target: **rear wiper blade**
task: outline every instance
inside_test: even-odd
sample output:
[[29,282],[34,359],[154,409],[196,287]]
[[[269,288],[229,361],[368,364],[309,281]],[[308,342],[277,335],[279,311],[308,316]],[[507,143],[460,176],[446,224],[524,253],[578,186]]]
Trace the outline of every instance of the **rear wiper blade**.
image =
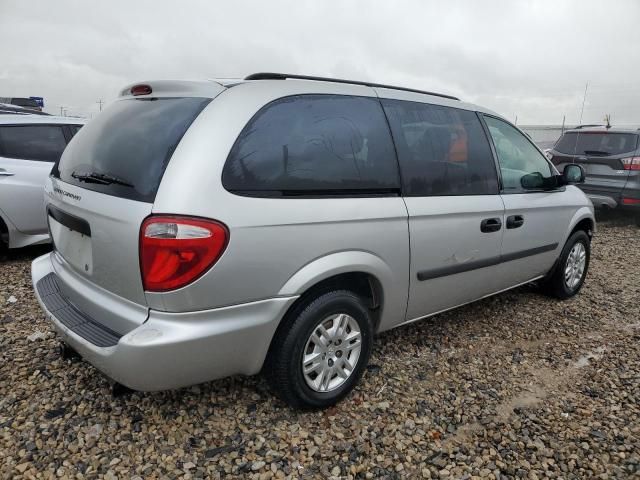
[[585,149],[584,154],[588,155],[605,156],[609,156],[610,154],[609,152],[596,150],[586,150]]
[[134,185],[122,179],[112,175],[95,172],[84,174],[79,174],[75,171],[70,175],[75,179],[89,183],[94,183],[101,184],[105,185],[116,184],[128,187],[134,187]]

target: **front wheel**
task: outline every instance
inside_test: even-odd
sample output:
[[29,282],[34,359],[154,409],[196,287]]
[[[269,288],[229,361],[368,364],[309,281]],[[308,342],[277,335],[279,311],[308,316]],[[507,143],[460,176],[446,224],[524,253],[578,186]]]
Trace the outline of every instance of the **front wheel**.
[[590,259],[590,240],[586,232],[579,230],[572,234],[567,241],[563,249],[556,265],[553,270],[543,282],[543,289],[550,295],[560,299],[567,299],[577,294],[581,288],[587,275]]
[[273,391],[283,400],[294,408],[324,408],[334,404],[346,396],[357,384],[369,359],[372,346],[373,328],[369,310],[361,298],[354,293],[346,290],[336,290],[320,295],[293,311],[274,339],[264,371]]

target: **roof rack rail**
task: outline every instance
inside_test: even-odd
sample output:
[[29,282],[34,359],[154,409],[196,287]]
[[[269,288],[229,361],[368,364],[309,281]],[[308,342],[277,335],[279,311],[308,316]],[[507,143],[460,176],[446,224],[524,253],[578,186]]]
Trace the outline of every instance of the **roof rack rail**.
[[598,124],[582,124],[584,125],[579,125],[572,128],[573,129],[579,129],[593,127],[606,127],[606,125]]
[[243,79],[246,80],[278,80],[295,79],[319,81],[348,84],[360,85],[372,87],[383,88],[412,92],[436,96],[459,101],[460,99],[457,97],[445,94],[438,93],[410,88],[367,82],[333,78],[279,73],[261,72],[249,75]]

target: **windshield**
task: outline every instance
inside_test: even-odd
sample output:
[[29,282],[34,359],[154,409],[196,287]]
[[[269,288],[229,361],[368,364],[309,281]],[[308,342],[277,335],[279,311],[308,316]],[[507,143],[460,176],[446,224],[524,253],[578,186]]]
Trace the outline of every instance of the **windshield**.
[[111,195],[147,202],[153,202],[164,171],[178,143],[195,118],[209,102],[210,98],[177,98],[129,99],[115,102],[77,133],[65,151],[57,168],[51,173],[65,182]]
[[562,137],[555,146],[555,150],[561,153],[568,154],[603,156],[608,155],[617,155],[634,151],[637,146],[638,135],[631,133],[586,132],[569,132]]

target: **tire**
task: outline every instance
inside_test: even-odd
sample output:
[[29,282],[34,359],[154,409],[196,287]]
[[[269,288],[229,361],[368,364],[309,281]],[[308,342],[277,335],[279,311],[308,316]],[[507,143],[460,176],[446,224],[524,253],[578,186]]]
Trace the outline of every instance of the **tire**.
[[[317,409],[329,407],[347,396],[359,381],[369,360],[373,342],[373,325],[370,313],[364,301],[356,294],[347,290],[335,290],[318,295],[296,308],[289,314],[274,338],[263,371],[274,393],[291,407],[302,409]],[[306,354],[306,359],[315,358],[304,365],[309,371],[306,376],[303,370],[303,358]],[[328,339],[333,339],[328,347],[320,344]],[[320,324],[324,325],[326,335],[321,335]],[[349,372],[346,366],[356,361]],[[359,332],[359,349],[356,339]],[[336,333],[332,338],[330,332]]]
[[[590,240],[588,235],[582,230],[578,230],[571,235],[567,241],[556,264],[553,269],[545,279],[542,285],[544,291],[549,295],[564,300],[572,297],[579,292],[583,284],[587,274],[590,260]],[[570,255],[575,247],[579,251],[580,248],[579,243],[584,251],[584,266],[579,277],[574,277],[570,280],[575,280],[576,283],[567,280],[566,275]]]

